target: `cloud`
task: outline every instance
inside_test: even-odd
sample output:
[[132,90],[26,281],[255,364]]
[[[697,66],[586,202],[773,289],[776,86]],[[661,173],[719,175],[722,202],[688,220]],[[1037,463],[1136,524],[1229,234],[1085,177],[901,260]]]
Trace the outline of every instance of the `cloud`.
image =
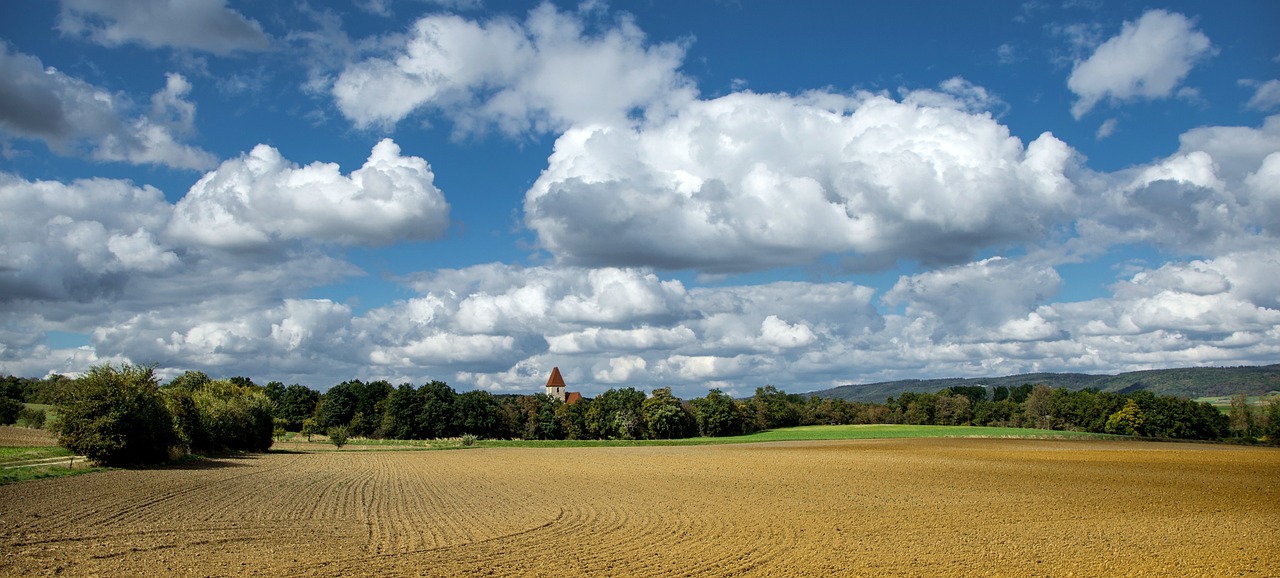
[[28,181],[7,173],[0,173],[0,212],[22,218],[7,218],[0,234],[0,303],[27,300],[74,301],[88,302],[121,292],[134,275],[147,276],[175,266],[178,260],[176,254],[157,239],[156,234],[163,230],[171,209],[160,190],[150,187],[137,187],[125,182],[105,179],[82,180],[67,184],[45,181]]
[[200,179],[177,204],[167,232],[176,238],[210,247],[244,249],[265,246],[280,240],[304,239],[351,245],[381,245],[408,239],[433,239],[443,235],[449,224],[449,206],[442,193],[434,184],[434,176],[428,163],[420,157],[402,156],[398,145],[386,138],[373,147],[367,162],[348,176],[342,175],[337,164],[316,162],[304,167],[290,162],[271,146],[259,145],[248,154],[226,161]]
[[165,87],[152,96],[150,113],[135,114],[133,104],[125,97],[43,66],[38,58],[18,52],[11,52],[7,44],[0,43],[0,130],[20,137],[38,139],[59,154],[85,154],[97,160],[161,165],[185,169],[204,169],[215,163],[215,157],[202,149],[182,143],[180,138],[194,132],[195,105],[184,99],[192,87],[181,75],[168,74]]
[[[692,268],[715,272],[745,271],[810,262],[826,254],[844,255],[880,267],[905,258],[933,264],[961,263],[982,248],[1037,239],[1072,213],[1075,200],[1072,183],[1063,175],[1075,153],[1048,132],[1026,146],[986,113],[967,113],[968,102],[911,93],[901,103],[875,94],[853,98],[824,93],[793,96],[735,93],[716,99],[691,102],[671,117],[630,128],[605,124],[574,127],[558,138],[546,169],[525,196],[525,224],[537,233],[540,245],[563,263],[598,266],[648,266],[671,269]],[[917,104],[925,100],[949,106]]]
[[1244,83],[1248,86],[1256,86],[1255,93],[1246,104],[1246,108],[1259,111],[1268,111],[1273,109],[1280,108],[1280,80],[1274,79],[1263,82],[1250,82]]
[[1115,133],[1119,122],[1117,118],[1110,118],[1103,122],[1096,131],[1095,138],[1100,141],[1109,137]]
[[1260,127],[1200,127],[1182,134],[1179,150],[1168,157],[1111,174],[1080,180],[1090,202],[1075,223],[1081,239],[1115,244],[1140,242],[1200,254],[1222,254],[1246,249],[1261,243],[1272,243],[1280,229],[1276,224],[1280,209],[1275,186],[1269,178],[1280,168],[1280,114],[1266,119]]
[[509,136],[557,131],[574,124],[590,122],[620,122],[635,114],[664,110],[693,95],[692,83],[678,72],[685,50],[676,43],[649,44],[637,26],[627,16],[598,30],[581,15],[560,12],[548,3],[532,10],[524,22],[501,17],[481,22],[450,15],[431,15],[418,20],[408,36],[388,39],[386,53],[347,66],[333,83],[332,92],[342,113],[359,127],[392,126],[421,109],[439,111],[450,117],[460,133],[482,131],[493,125]]
[[260,24],[227,7],[225,0],[135,0],[102,3],[91,0],[62,0],[57,27],[64,35],[84,37],[102,46],[113,47],[134,43],[150,48],[168,47],[203,51],[223,55],[238,51],[261,51],[270,48],[271,40],[263,31]]
[[[906,317],[927,321],[934,326],[934,337],[950,340],[1001,340],[1005,333],[1013,340],[1026,340],[1030,337],[1044,338],[1043,330],[1049,330],[1041,318],[1030,317],[1039,305],[1048,301],[1062,286],[1062,280],[1053,268],[1036,263],[996,257],[964,265],[902,277],[883,297],[888,305],[905,305]],[[1033,335],[1027,335],[1032,330],[1039,331]]]
[[1104,42],[1085,60],[1076,62],[1068,81],[1068,87],[1078,98],[1072,109],[1073,116],[1079,120],[1105,98],[1118,102],[1141,98],[1148,99],[1166,98],[1172,95],[1197,62],[1212,54],[1213,48],[1208,37],[1194,28],[1194,23],[1183,15],[1162,10],[1146,11],[1136,22],[1125,22],[1120,33]]

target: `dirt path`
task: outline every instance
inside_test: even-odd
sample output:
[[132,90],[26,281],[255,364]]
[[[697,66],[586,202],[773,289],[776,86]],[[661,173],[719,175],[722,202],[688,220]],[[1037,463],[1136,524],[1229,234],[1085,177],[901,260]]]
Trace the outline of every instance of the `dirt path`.
[[945,575],[984,576],[1280,576],[1280,450],[1207,445],[1065,441],[933,439],[639,448],[491,449],[432,452],[329,452],[212,460],[187,468],[113,472],[0,487],[0,575],[211,575],[332,576],[368,575],[479,576],[565,575],[688,576]]

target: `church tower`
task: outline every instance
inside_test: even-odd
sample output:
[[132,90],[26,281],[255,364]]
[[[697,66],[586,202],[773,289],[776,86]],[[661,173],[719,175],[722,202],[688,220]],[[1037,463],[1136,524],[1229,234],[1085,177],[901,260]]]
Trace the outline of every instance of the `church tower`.
[[567,398],[566,385],[562,377],[558,367],[554,367],[547,382],[545,388],[546,395],[561,402],[565,402]]

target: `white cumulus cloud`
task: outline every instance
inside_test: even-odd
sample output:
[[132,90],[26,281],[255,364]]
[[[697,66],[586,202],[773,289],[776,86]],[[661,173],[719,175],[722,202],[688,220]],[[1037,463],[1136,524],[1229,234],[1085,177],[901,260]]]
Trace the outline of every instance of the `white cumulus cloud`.
[[738,93],[711,100],[691,102],[672,117],[630,128],[611,125],[589,125],[572,128],[558,139],[546,170],[525,196],[525,223],[537,233],[541,246],[565,263],[593,265],[636,265],[716,271],[743,271],[811,261],[824,254],[843,254],[881,266],[903,258],[935,263],[960,263],[980,248],[1037,239],[1074,210],[1074,186],[1063,174],[1074,152],[1047,132],[1026,146],[988,115],[870,95],[851,98],[819,93],[799,97]]
[[675,101],[692,96],[691,82],[678,72],[685,50],[676,43],[649,44],[640,29],[626,17],[599,30],[576,14],[561,12],[549,3],[532,10],[524,22],[502,17],[480,22],[453,15],[430,15],[417,21],[408,35],[388,40],[388,52],[345,67],[331,89],[341,112],[359,127],[390,126],[421,109],[440,111],[451,117],[460,132],[480,131],[494,125],[508,135],[559,130],[582,122],[616,122],[650,110],[662,110]]
[[1173,94],[1195,64],[1212,53],[1213,47],[1208,37],[1194,28],[1194,22],[1181,14],[1157,9],[1145,12],[1136,22],[1125,22],[1120,33],[1104,42],[1087,58],[1076,63],[1068,80],[1068,87],[1078,98],[1072,108],[1072,114],[1079,120],[1105,98],[1120,102],[1140,98],[1147,99],[1166,98]]
[[442,193],[434,184],[434,175],[428,163],[420,157],[402,156],[399,146],[387,138],[374,146],[366,163],[346,177],[336,164],[316,162],[302,167],[284,158],[277,149],[260,144],[249,153],[226,161],[200,179],[177,204],[167,232],[174,237],[207,246],[227,248],[249,248],[267,245],[277,240],[304,239],[354,245],[382,245],[405,239],[430,239],[442,236],[449,224],[449,206]]

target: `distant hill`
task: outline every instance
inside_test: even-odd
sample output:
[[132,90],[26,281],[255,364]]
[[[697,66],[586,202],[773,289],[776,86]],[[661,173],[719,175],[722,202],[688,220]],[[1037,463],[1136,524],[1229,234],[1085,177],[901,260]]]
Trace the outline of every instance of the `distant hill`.
[[1280,363],[1266,366],[1226,367],[1199,367],[1128,372],[1116,375],[1097,375],[1073,373],[1038,373],[986,378],[952,378],[921,380],[903,380],[857,385],[846,385],[807,394],[813,396],[864,402],[883,402],[890,396],[897,396],[905,392],[932,393],[949,387],[962,386],[1012,387],[1027,383],[1042,384],[1074,390],[1096,388],[1101,391],[1127,393],[1144,390],[1157,394],[1191,398],[1238,394],[1261,395],[1271,391],[1280,391]]

